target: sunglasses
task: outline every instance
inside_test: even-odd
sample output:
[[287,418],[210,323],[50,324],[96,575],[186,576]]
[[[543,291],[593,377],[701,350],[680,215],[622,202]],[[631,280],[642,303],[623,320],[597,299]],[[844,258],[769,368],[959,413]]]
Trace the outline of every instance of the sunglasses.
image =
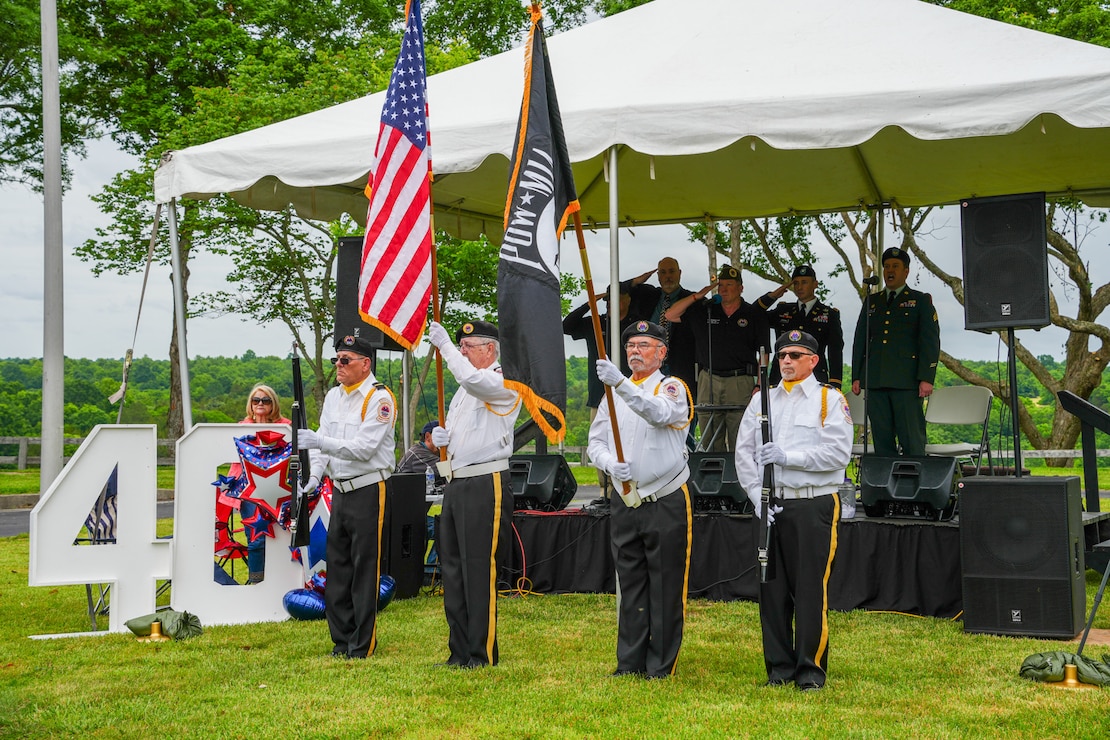
[[793,351],[787,352],[780,352],[776,355],[779,360],[782,360],[788,357],[795,362],[804,356],[814,356],[813,353],[809,353]]
[[362,358],[340,357],[333,357],[330,362],[334,365],[339,364],[345,366],[359,359],[364,359]]
[[251,400],[252,404],[271,405],[273,402],[271,398],[265,397],[253,397]]

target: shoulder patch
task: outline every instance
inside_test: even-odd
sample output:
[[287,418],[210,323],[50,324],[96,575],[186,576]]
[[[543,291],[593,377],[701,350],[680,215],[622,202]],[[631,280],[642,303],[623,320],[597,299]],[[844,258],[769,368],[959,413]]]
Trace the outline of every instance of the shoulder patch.
[[393,421],[394,415],[393,405],[391,400],[384,400],[379,403],[376,414],[377,421],[388,423]]
[[660,392],[664,396],[673,400],[678,400],[686,394],[680,383],[672,378],[667,378],[661,383]]

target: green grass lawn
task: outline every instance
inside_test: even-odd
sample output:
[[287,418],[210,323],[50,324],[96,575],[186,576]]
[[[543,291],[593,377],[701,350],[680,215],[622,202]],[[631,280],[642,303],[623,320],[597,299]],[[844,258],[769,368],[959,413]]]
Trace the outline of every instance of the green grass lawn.
[[[203,636],[186,642],[140,643],[129,634],[32,641],[28,635],[88,630],[83,586],[28,587],[27,535],[0,540],[0,737],[223,738],[569,738],[870,737],[987,738],[1106,737],[1110,731],[1107,693],[1060,690],[1020,679],[1017,669],[1029,654],[1077,646],[1054,641],[965,634],[960,622],[888,613],[851,612],[830,614],[830,679],[825,691],[806,695],[789,688],[765,688],[757,606],[750,602],[691,601],[677,677],[663,682],[608,677],[615,664],[615,598],[611,595],[516,595],[499,600],[501,665],[487,670],[459,671],[433,667],[446,657],[447,632],[439,593],[392,602],[379,616],[379,651],[367,661],[342,662],[325,657],[331,646],[324,622],[291,622],[206,627]],[[1102,610],[1095,627],[1110,628],[1110,609]],[[1099,578],[1088,572],[1088,605]],[[1090,644],[1085,654],[1096,658],[1106,647]]]

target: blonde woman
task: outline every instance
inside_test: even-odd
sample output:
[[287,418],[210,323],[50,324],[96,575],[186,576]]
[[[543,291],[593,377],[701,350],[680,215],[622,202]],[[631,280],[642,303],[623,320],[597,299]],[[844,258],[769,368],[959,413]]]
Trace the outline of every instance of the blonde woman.
[[[246,415],[239,423],[256,423],[291,424],[290,420],[281,415],[280,402],[276,393],[269,385],[259,384],[253,387],[247,398],[246,405]],[[248,543],[247,563],[248,567],[248,584],[255,584],[264,580],[266,537],[260,537]],[[256,514],[256,505],[248,501],[241,501],[239,512],[242,520],[252,519]],[[240,463],[231,465],[229,476],[236,477],[242,472]]]

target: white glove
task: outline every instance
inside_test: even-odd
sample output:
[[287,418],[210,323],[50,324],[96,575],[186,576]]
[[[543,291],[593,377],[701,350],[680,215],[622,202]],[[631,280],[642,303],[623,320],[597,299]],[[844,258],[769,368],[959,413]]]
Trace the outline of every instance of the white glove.
[[438,426],[432,429],[432,443],[438,448],[442,448],[449,447],[451,434],[447,429],[441,426]]
[[769,442],[761,445],[756,453],[755,460],[757,465],[764,466],[768,464],[776,464],[784,467],[786,463],[786,454],[784,450],[774,442]]
[[314,493],[320,484],[320,480],[313,475],[300,489],[300,494],[307,495]]
[[631,480],[632,476],[630,464],[626,462],[618,462],[614,461],[608,466],[608,471],[612,478],[623,483]]
[[[767,520],[767,524],[774,524],[775,516],[783,511],[783,507],[780,505],[773,505],[769,510]],[[754,513],[755,517],[762,519],[762,498],[757,498],[753,501],[755,510]]]
[[434,321],[430,323],[428,333],[429,340],[434,347],[441,349],[444,347],[452,344],[449,334],[438,322]]
[[596,372],[598,377],[604,384],[615,387],[625,378],[618,367],[608,360],[600,359],[596,363]]
[[297,433],[299,449],[320,449],[320,437],[316,432],[309,429],[299,429]]

